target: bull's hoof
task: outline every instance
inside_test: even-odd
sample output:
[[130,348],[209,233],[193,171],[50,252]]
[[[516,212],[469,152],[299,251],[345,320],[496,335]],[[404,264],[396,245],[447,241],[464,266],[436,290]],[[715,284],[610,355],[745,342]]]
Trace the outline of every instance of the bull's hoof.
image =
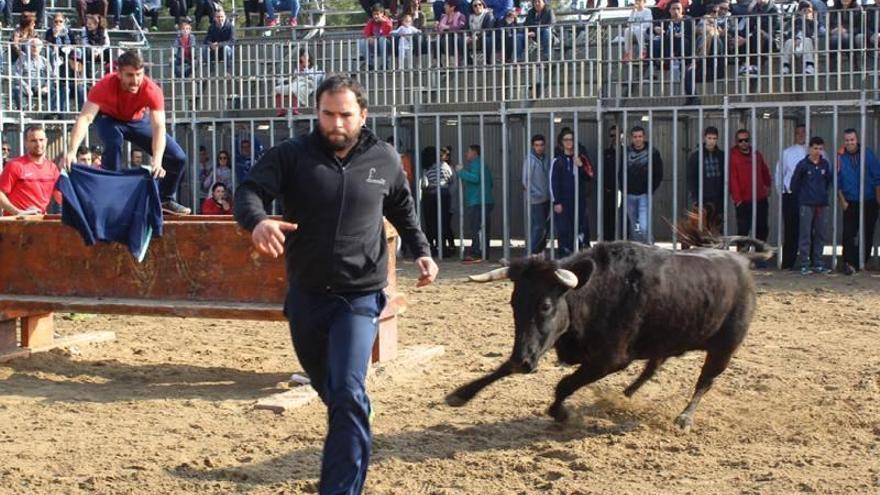
[[568,409],[564,405],[560,404],[553,404],[548,408],[548,413],[555,421],[559,423],[563,423],[567,422],[570,416]]
[[467,404],[468,400],[460,396],[455,393],[452,393],[446,396],[445,401],[449,406],[454,407],[459,407],[463,406]]
[[688,433],[691,429],[693,424],[693,420],[691,416],[685,414],[681,414],[673,421],[684,433]]

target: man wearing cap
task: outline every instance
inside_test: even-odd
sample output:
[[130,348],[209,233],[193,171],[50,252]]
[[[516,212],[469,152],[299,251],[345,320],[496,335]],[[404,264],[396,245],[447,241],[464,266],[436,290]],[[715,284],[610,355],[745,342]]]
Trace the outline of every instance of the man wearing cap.
[[[66,155],[62,159],[62,168],[69,169],[76,159],[76,151],[84,139],[90,124],[94,123],[105,149],[100,166],[107,170],[117,171],[121,169],[123,141],[128,141],[144,150],[152,151],[152,176],[160,179],[159,190],[163,209],[174,214],[189,214],[192,210],[176,202],[175,197],[185,169],[186,155],[173,138],[166,135],[163,91],[159,86],[144,74],[144,60],[138,52],[130,50],[123,53],[117,60],[117,71],[104,76],[91,90],[73,128]],[[149,108],[149,115],[144,111]]]

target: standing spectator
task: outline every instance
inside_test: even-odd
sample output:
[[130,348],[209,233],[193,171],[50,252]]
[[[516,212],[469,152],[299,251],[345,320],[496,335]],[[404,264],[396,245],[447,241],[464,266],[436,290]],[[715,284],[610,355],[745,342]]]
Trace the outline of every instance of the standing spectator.
[[[663,176],[663,162],[658,150],[652,147],[646,139],[645,130],[642,126],[634,126],[630,131],[630,145],[626,147],[625,154],[624,166],[621,170],[621,177],[618,182],[625,191],[627,212],[627,229],[630,239],[647,244],[654,243],[648,234],[649,223],[652,219],[648,216],[648,187],[654,194],[661,184]],[[649,182],[649,168],[652,168]]]
[[88,167],[93,167],[93,160],[91,151],[86,145],[82,145],[77,148],[76,155],[76,160],[75,164],[78,165]]
[[167,0],[170,15],[174,17],[174,21],[175,25],[179,27],[182,19],[187,18],[188,14],[189,5],[187,0]]
[[223,183],[225,188],[229,189],[225,184],[231,184],[233,172],[231,168],[229,151],[224,150],[218,151],[216,166],[212,169],[209,165],[207,174],[200,177],[201,181],[201,187],[206,191],[215,183]]
[[192,74],[192,70],[194,63],[194,48],[196,45],[196,40],[195,36],[192,32],[192,26],[189,18],[185,18],[180,21],[177,35],[173,43],[174,53],[174,69],[176,77],[188,77]]
[[55,184],[59,176],[59,171],[53,162],[46,157],[47,138],[44,130],[38,126],[31,126],[25,130],[25,141],[27,154],[7,161],[0,175],[0,209],[7,215],[13,215],[45,213],[52,198]]
[[143,151],[137,148],[132,148],[130,153],[129,168],[138,168],[144,165]]
[[19,109],[28,111],[47,110],[54,107],[54,101],[58,95],[50,93],[50,81],[56,76],[48,60],[42,53],[43,43],[38,37],[30,40],[27,54],[20,56],[16,63],[14,73],[18,80],[16,85],[13,89],[13,99],[17,104]]
[[531,148],[523,164],[522,186],[527,196],[529,207],[529,216],[531,225],[530,234],[530,255],[543,253],[546,247],[549,229],[550,201],[551,194],[550,187],[549,162],[546,152],[546,140],[542,134],[536,134],[531,139]]
[[84,47],[84,57],[86,74],[90,77],[102,77],[104,69],[108,68],[110,60],[110,42],[109,37],[106,31],[106,19],[100,15],[94,14],[87,14],[80,38],[80,42]]
[[420,38],[418,35],[422,32],[413,25],[413,15],[405,13],[401,16],[400,26],[391,32],[395,38],[397,46],[398,62],[398,68],[405,69],[412,69],[414,60],[415,48],[420,45]]
[[235,173],[236,184],[241,184],[245,179],[255,163],[260,159],[264,151],[262,144],[259,139],[255,139],[253,147],[250,139],[244,138],[239,143],[235,158],[235,165],[234,169]]
[[758,75],[760,62],[773,52],[778,52],[781,32],[780,11],[774,0],[750,0],[744,14],[736,18],[737,24],[737,31],[735,39],[738,54],[745,57],[745,61],[740,68],[740,75]]
[[[633,7],[627,22],[627,26],[624,31],[624,39],[625,45],[624,60],[627,61],[633,59],[637,60],[647,58],[647,42],[650,38],[650,34],[652,29],[652,11],[646,8],[646,0],[634,0]],[[635,50],[635,56],[632,55]]]
[[[445,58],[444,65],[457,65],[458,60],[454,58],[462,49],[457,33],[464,30],[467,24],[467,17],[459,11],[459,6],[456,0],[445,0],[443,5],[444,9],[444,13],[440,18],[436,25],[435,29],[438,34],[438,41],[437,56]],[[453,59],[450,61],[449,55],[453,55]]]
[[528,45],[525,41],[537,42],[540,56],[540,60],[548,60],[551,48],[551,27],[555,22],[555,16],[550,6],[546,4],[546,0],[533,0],[532,8],[527,14],[524,24],[527,28],[521,42],[522,51],[519,56],[524,58]]
[[2,142],[2,156],[0,156],[0,165],[4,165],[8,162],[11,149],[10,145],[8,143],[4,142],[3,144]]
[[504,14],[502,18],[496,18],[494,47],[496,51],[496,60],[507,62],[511,62],[516,60],[520,56],[521,50],[519,46],[519,22],[517,18],[516,10],[511,8]]
[[279,24],[278,17],[281,17],[276,15],[276,11],[289,11],[290,13],[287,25],[290,27],[295,27],[299,24],[297,18],[301,7],[299,0],[264,0],[264,4],[267,18],[266,25],[268,27],[274,27]]
[[[203,43],[203,60],[216,70],[220,70],[220,65],[216,62],[223,61],[223,70],[227,70],[233,55],[233,45],[235,41],[235,36],[234,25],[227,19],[225,11],[222,8],[217,10],[214,16],[214,22],[210,25]],[[198,25],[198,19],[195,24]]]
[[203,145],[199,145],[198,162],[199,170],[198,181],[202,194],[199,196],[206,196],[210,192],[209,188],[210,184],[214,182],[213,178],[214,170],[214,166],[212,166],[206,147]]
[[837,53],[843,50],[857,50],[864,47],[865,37],[862,31],[862,25],[865,13],[862,7],[857,0],[834,0],[834,9],[830,13],[830,20],[829,24],[831,28],[830,37],[830,49],[832,54]]
[[832,168],[824,156],[824,140],[818,136],[810,139],[809,154],[799,162],[792,176],[791,183],[792,194],[797,198],[799,213],[799,249],[801,260],[801,274],[809,274],[811,269],[816,273],[824,273],[828,271],[822,260],[823,252],[827,235],[827,220],[828,192],[833,180]]
[[[494,17],[491,11],[486,8],[482,0],[474,0],[471,4],[472,12],[468,19],[468,32],[465,38],[465,44],[467,63],[472,64],[479,53],[483,53],[487,57],[493,51],[491,46],[492,36],[490,31],[487,35],[487,30],[491,29],[494,24]],[[485,62],[492,62],[491,59]]]
[[781,196],[782,200],[783,226],[782,269],[792,269],[797,259],[799,233],[799,209],[796,195],[792,193],[791,183],[792,177],[798,164],[807,156],[806,137],[806,128],[804,124],[799,124],[795,126],[794,144],[784,149],[781,158],[777,163],[775,180],[777,191]]
[[36,28],[36,17],[31,13],[26,13],[21,16],[19,20],[19,24],[12,34],[12,43],[10,47],[11,53],[11,63],[15,64],[22,54],[27,52],[30,41],[39,37]]
[[297,69],[290,81],[286,81],[274,88],[276,109],[279,117],[286,115],[287,108],[291,108],[291,112],[294,116],[299,114],[300,105],[310,106],[310,98],[324,77],[324,72],[313,65],[311,56],[307,48],[303,47],[299,49]]
[[[752,225],[752,212],[755,207],[756,222],[754,236],[762,241],[766,241],[769,233],[768,222],[769,216],[768,199],[772,182],[769,169],[761,153],[752,149],[749,130],[741,129],[736,132],[736,144],[730,151],[729,169],[730,173],[730,192],[735,205],[737,226],[737,235],[745,236],[749,235]],[[753,183],[753,159],[755,164],[757,180]],[[763,269],[765,264],[755,264]],[[755,190],[753,195],[753,186]]]
[[[846,274],[852,274],[859,269],[859,225],[862,208],[864,211],[864,244],[863,248],[866,264],[869,259],[873,243],[875,227],[878,216],[878,202],[880,202],[880,163],[872,149],[860,145],[858,132],[851,127],[844,131],[844,147],[838,155],[837,171],[838,177],[838,198],[843,210],[843,223],[842,242],[845,265],[844,269]],[[865,172],[864,176],[863,189],[860,189],[861,173],[862,153],[864,153]]]
[[[708,213],[706,217],[709,223],[709,227],[719,233],[723,220],[725,195],[724,184],[724,153],[718,146],[719,133],[717,128],[713,126],[708,126],[703,133],[702,172],[700,168],[700,151],[693,152],[688,159],[687,168],[688,202],[693,207],[699,207],[702,198],[702,208]],[[702,196],[700,196],[699,182],[702,173]]]
[[[431,250],[434,255],[442,248],[444,257],[454,255],[454,238],[451,228],[451,195],[449,187],[453,178],[453,170],[449,163],[451,155],[451,149],[445,146],[440,149],[440,162],[435,159],[436,148],[429,146],[422,151],[422,164],[433,163],[425,172],[419,183],[422,189],[422,210],[425,220],[425,231]],[[438,193],[439,195],[439,214],[442,224],[442,232],[438,223]]]
[[[680,80],[683,64],[689,59],[691,52],[692,28],[693,24],[689,18],[685,17],[684,10],[681,0],[671,0],[668,5],[668,9],[670,17],[668,21],[661,22],[654,26],[655,37],[652,43],[651,59],[664,65],[668,60],[672,76],[671,80],[675,82]],[[663,58],[658,62],[657,57]]]
[[388,40],[392,30],[393,24],[392,20],[386,16],[384,8],[381,3],[376,3],[373,7],[372,15],[365,25],[363,32],[364,38],[358,41],[359,51],[361,59],[365,61],[367,66],[367,70],[374,70],[376,59],[382,60],[380,69],[384,69],[388,48]]
[[[584,157],[577,153],[572,129],[566,127],[561,130],[557,140],[559,150],[551,164],[549,175],[551,196],[553,207],[556,232],[558,237],[560,256],[564,257],[571,254],[584,245],[589,246],[589,225],[585,201],[587,168]],[[577,211],[578,220],[575,226],[575,211]],[[576,182],[580,183],[576,192]]]
[[201,213],[204,215],[232,215],[232,207],[226,187],[224,183],[218,181],[211,186],[211,195],[204,200],[201,206]]
[[782,66],[782,74],[788,74],[792,73],[792,61],[799,61],[803,63],[803,72],[808,75],[815,74],[815,53],[816,41],[814,9],[811,3],[807,1],[801,1],[798,6],[797,15],[783,45]]
[[603,151],[603,183],[602,187],[603,203],[603,240],[615,240],[618,221],[618,192],[621,187],[618,183],[618,161],[623,155],[620,140],[620,133],[616,124],[609,127],[608,145]]
[[[466,152],[465,157],[467,165],[460,169],[458,175],[464,186],[464,194],[471,244],[469,252],[464,259],[464,263],[476,263],[481,261],[484,255],[488,260],[490,253],[491,225],[491,214],[494,206],[492,173],[482,160],[480,145],[471,144]],[[485,223],[483,223],[483,215],[485,215]]]
[[45,11],[45,0],[13,0],[13,11],[21,13],[22,16],[26,15],[33,16],[38,26],[45,27],[46,22]]
[[224,10],[222,4],[215,0],[195,0],[194,27],[196,30],[200,29],[200,24],[202,17],[207,17],[209,21],[209,29],[210,29],[212,21],[216,19],[216,14]]

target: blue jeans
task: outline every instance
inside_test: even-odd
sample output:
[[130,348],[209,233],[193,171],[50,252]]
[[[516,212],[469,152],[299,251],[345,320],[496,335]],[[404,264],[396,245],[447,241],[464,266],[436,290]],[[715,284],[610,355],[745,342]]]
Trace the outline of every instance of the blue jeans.
[[536,204],[530,204],[530,220],[531,224],[530,235],[530,240],[531,252],[528,254],[539,254],[545,250],[547,242],[548,226],[550,207],[550,201]]
[[799,249],[802,267],[810,267],[812,262],[812,267],[824,267],[822,257],[827,235],[827,207],[805,206],[799,206]]
[[4,26],[9,26],[12,21],[12,4],[13,0],[0,0],[0,12],[2,12],[2,18]]
[[[369,68],[385,69],[386,56],[388,52],[389,38],[383,37],[372,37],[358,40],[359,53],[366,61]],[[376,68],[376,58],[380,60],[380,65]]]
[[[151,154],[153,134],[149,118],[145,116],[142,120],[126,122],[118,120],[100,112],[94,123],[104,147],[104,152],[102,156],[102,168],[109,170],[118,171],[122,162],[122,149],[124,141],[128,141],[144,150],[146,154]],[[162,164],[167,173],[160,181],[159,186],[160,196],[162,201],[174,199],[185,170],[186,156],[182,149],[172,136],[166,135],[166,145]]]
[[647,244],[653,243],[648,236],[648,227],[649,223],[648,212],[648,194],[643,194],[637,195],[627,194],[626,198],[627,204],[628,229],[629,239]]
[[291,11],[291,18],[295,18],[298,16],[300,9],[300,4],[299,0],[265,0],[264,4],[266,13],[268,19],[275,19],[275,11]]
[[[540,60],[545,61],[549,59],[550,46],[551,40],[549,27],[540,27],[536,28],[531,28],[537,32],[536,40],[539,44],[539,50]],[[525,60],[527,47],[526,44],[526,33],[523,31],[518,31],[517,38],[517,54],[520,61]]]
[[383,291],[342,294],[306,291],[292,281],[285,304],[285,313],[289,321],[292,340],[297,357],[328,410],[329,417],[328,432],[325,440],[319,486],[320,494],[360,494],[363,489],[371,452],[370,403],[365,387],[365,379],[378,329],[378,318],[387,301]]

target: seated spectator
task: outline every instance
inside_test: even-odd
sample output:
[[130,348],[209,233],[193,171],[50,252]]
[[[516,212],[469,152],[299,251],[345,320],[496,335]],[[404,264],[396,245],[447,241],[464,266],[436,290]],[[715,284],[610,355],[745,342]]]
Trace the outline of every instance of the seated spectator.
[[301,7],[299,0],[265,0],[264,7],[267,18],[266,27],[273,27],[278,25],[279,23],[275,13],[277,11],[290,11],[290,16],[287,25],[291,27],[295,27],[299,24],[297,18]]
[[88,167],[92,167],[93,163],[91,151],[84,144],[78,147],[76,154],[76,161],[75,165],[78,165]]
[[102,75],[101,70],[109,69],[112,60],[109,47],[110,43],[109,36],[106,30],[106,22],[105,18],[97,14],[87,14],[85,25],[80,36],[80,42],[84,47],[84,54],[85,68],[86,72],[89,77],[98,77]]
[[216,166],[212,169],[208,167],[208,173],[205,177],[201,178],[203,190],[207,190],[214,183],[232,184],[232,171],[229,151],[221,150],[218,154]]
[[[434,21],[437,22],[441,19],[445,12],[445,6],[446,0],[434,0],[432,4],[432,9],[434,17]],[[456,10],[462,13],[466,19],[470,12],[470,0],[455,0]]]
[[783,44],[782,73],[787,74],[792,73],[792,63],[796,63],[795,67],[802,67],[805,74],[809,75],[815,73],[815,49],[816,45],[815,14],[812,4],[808,1],[801,1],[798,6],[797,15],[792,25],[788,24],[791,28]]
[[678,0],[670,0],[668,5],[669,19],[661,22],[654,26],[655,37],[652,43],[651,57],[656,63],[658,58],[660,63],[664,65],[669,64],[672,74],[671,81],[680,81],[682,65],[690,57],[691,53],[692,23],[689,18],[685,17],[682,3]]
[[[653,8],[653,19],[667,19],[671,18],[671,14],[670,7],[674,0],[658,0]],[[690,8],[690,0],[681,0],[682,8],[682,14]]]
[[[525,35],[528,41],[537,42],[540,56],[540,60],[549,60],[551,45],[551,35],[550,26],[555,24],[555,16],[551,8],[546,4],[545,0],[533,0],[532,8],[527,14],[524,24],[527,28]],[[525,58],[528,46],[524,39],[521,43],[523,50],[520,55],[521,58]]]
[[109,13],[110,1],[118,2],[116,10],[117,12],[121,11],[121,0],[77,0],[77,11],[80,21],[81,26],[85,26],[87,21],[87,17],[89,14],[93,14],[101,16],[105,19],[108,19]]
[[501,60],[508,63],[516,60],[520,52],[517,52],[519,36],[519,24],[515,9],[511,8],[504,14],[502,18],[496,20],[495,31],[494,47],[496,51],[496,60]]
[[170,15],[174,17],[175,26],[179,26],[182,19],[188,17],[188,12],[189,6],[187,0],[167,0]]
[[33,15],[38,26],[45,27],[45,0],[6,0],[13,2],[13,11],[23,15],[27,13]]
[[36,214],[45,212],[54,195],[56,201],[60,203],[60,195],[54,192],[54,185],[59,176],[59,169],[46,155],[47,138],[44,130],[38,126],[29,126],[25,132],[25,141],[27,154],[7,161],[0,175],[0,210],[7,215]]
[[298,115],[300,104],[309,105],[312,95],[324,77],[324,72],[314,67],[311,56],[307,48],[301,48],[299,51],[297,68],[291,79],[275,87],[275,100],[278,117],[285,116],[289,106],[293,115]]
[[[438,56],[442,55],[455,54],[461,51],[463,47],[459,45],[459,40],[455,34],[465,29],[467,22],[467,17],[457,10],[459,8],[456,0],[446,0],[444,4],[444,13],[440,18],[435,27],[435,31],[439,34],[437,52]],[[449,65],[449,59],[447,58],[446,65]]]
[[358,41],[359,51],[361,59],[366,61],[368,70],[373,70],[377,57],[380,61],[383,69],[385,66],[385,62],[388,49],[388,38],[391,33],[393,24],[390,18],[385,15],[384,7],[380,3],[376,3],[373,7],[372,13],[363,30],[363,34],[364,38]]
[[202,204],[201,213],[204,215],[232,215],[232,208],[230,198],[227,192],[225,184],[221,182],[215,182],[211,189],[211,196],[205,199]]
[[414,54],[415,50],[414,47],[420,46],[421,37],[419,36],[421,31],[413,25],[413,16],[410,14],[403,14],[401,18],[401,22],[399,27],[391,32],[394,37],[395,37],[398,57],[398,68],[407,69],[413,68]]
[[[641,59],[647,58],[647,42],[650,38],[650,33],[652,29],[652,11],[645,6],[646,0],[635,0],[628,21],[624,34],[625,49],[624,56],[624,60]],[[635,49],[635,57],[632,55]],[[636,47],[632,46],[635,41]]]
[[780,42],[779,38],[781,34],[780,11],[774,0],[752,0],[742,14],[736,16],[736,35],[734,39],[736,53],[744,57],[739,71],[740,75],[758,75],[761,62],[770,54],[779,50]]
[[13,100],[18,103],[18,108],[24,110],[48,110],[52,105],[54,95],[50,94],[50,78],[54,78],[55,74],[48,59],[42,54],[43,42],[39,38],[35,38],[30,41],[27,53],[19,57],[16,63],[14,73],[17,79],[17,84],[13,88]]
[[[158,22],[162,7],[162,0],[143,0],[143,8],[142,10],[143,14],[141,17],[142,19],[144,14],[149,16],[151,20],[150,31],[158,31]],[[140,25],[144,28],[147,27],[142,24]]]
[[13,65],[26,50],[31,40],[39,38],[36,28],[36,16],[32,13],[26,13],[20,17],[18,27],[13,31],[12,38],[12,43],[10,48],[11,52],[11,59],[10,61]]
[[468,19],[468,32],[465,38],[465,42],[466,54],[468,63],[473,63],[478,54],[483,53],[487,56],[493,52],[491,42],[492,40],[491,33],[488,34],[483,32],[492,28],[494,24],[494,17],[491,11],[486,8],[482,0],[474,0],[471,4],[472,12]]
[[60,13],[56,13],[53,17],[52,25],[46,30],[44,40],[51,45],[58,45],[67,46],[75,44],[73,38],[68,28],[67,21],[64,15]]
[[212,21],[216,19],[216,14],[221,11],[223,11],[223,7],[221,3],[215,0],[195,0],[194,27],[196,30],[200,30],[200,24],[202,17],[207,17],[209,20],[209,30],[212,25]]
[[195,53],[193,49],[196,45],[196,39],[192,32],[191,20],[187,17],[180,20],[178,33],[173,43],[174,53],[174,70],[176,77],[189,77],[192,73],[193,62]]
[[[228,20],[224,11],[220,8],[214,16],[214,21],[209,28],[203,43],[203,61],[216,68],[219,67],[218,61],[224,61],[224,69],[229,65],[233,55],[233,45],[235,38],[234,25]],[[195,24],[198,25],[198,19]]]
[[857,0],[835,0],[834,9],[830,13],[830,20],[829,24],[831,28],[830,41],[830,49],[834,54],[840,50],[857,50],[864,47],[864,35],[862,32],[862,24],[864,20],[864,12]]
[[723,56],[726,44],[725,37],[724,24],[719,25],[718,19],[721,14],[721,4],[708,6],[706,15],[696,26],[696,48],[694,52],[694,60],[686,70],[684,83],[685,93],[688,97],[686,104],[690,105],[699,104],[699,99],[694,96],[696,83],[707,83],[725,77],[726,61]]

